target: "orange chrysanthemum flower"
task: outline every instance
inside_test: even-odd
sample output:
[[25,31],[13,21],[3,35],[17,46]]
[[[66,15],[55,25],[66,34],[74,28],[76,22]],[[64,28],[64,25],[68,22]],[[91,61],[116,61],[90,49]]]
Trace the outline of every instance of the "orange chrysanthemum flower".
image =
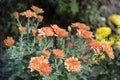
[[56,25],[52,25],[51,27],[52,27],[56,35],[56,36],[61,37],[68,37],[69,33],[64,29],[60,28]]
[[83,29],[80,30],[80,29],[77,31],[77,35],[82,37],[86,39],[91,38],[93,37],[93,33],[89,31],[85,30],[81,30]]
[[38,72],[42,75],[47,75],[51,73],[53,69],[52,68],[49,63],[42,63],[39,67],[39,68]]
[[76,58],[72,57],[65,60],[65,68],[69,71],[73,71],[77,72],[81,70],[81,66],[80,61]]
[[54,36],[54,33],[52,28],[50,27],[43,27],[40,29],[38,29],[38,33],[40,34],[37,35],[49,36]]
[[15,18],[19,18],[19,13],[18,12],[14,12],[13,15]]
[[31,8],[36,14],[40,13],[44,13],[43,9],[35,6],[33,4]]
[[12,37],[8,36],[7,35],[7,39],[4,40],[5,45],[9,47],[13,45],[15,42],[15,41]]
[[19,26],[19,31],[21,32],[25,32],[26,31],[26,27],[21,26],[20,28]]
[[77,23],[72,23],[71,27],[80,29],[89,30],[91,29],[89,27],[82,23],[76,22]]
[[53,55],[58,58],[62,58],[65,57],[65,53],[64,50],[58,49],[53,49]]
[[37,57],[32,57],[29,63],[28,69],[29,67],[31,70],[32,71],[36,70],[39,71],[40,65],[43,63],[47,63],[48,64],[49,63],[48,60],[45,59],[44,56],[41,56]]
[[45,57],[49,57],[51,54],[52,53],[48,50],[45,50],[44,49],[43,54]]
[[110,57],[108,58],[114,59],[114,53],[112,47],[109,46],[108,43],[103,43],[102,48],[103,46],[103,51],[107,52],[105,53]]
[[98,51],[102,50],[102,43],[96,40],[92,40],[88,45],[89,45],[91,49],[92,49],[96,52],[100,52]]
[[21,13],[19,14],[23,16],[24,16],[28,18],[35,17],[37,17],[37,15],[33,12],[31,10],[27,10]]
[[44,56],[41,56],[37,57],[32,57],[29,63],[28,69],[29,67],[31,70],[32,71],[36,70],[37,71],[42,75],[47,75],[51,73],[52,69],[52,68],[49,63],[47,59],[44,58]]

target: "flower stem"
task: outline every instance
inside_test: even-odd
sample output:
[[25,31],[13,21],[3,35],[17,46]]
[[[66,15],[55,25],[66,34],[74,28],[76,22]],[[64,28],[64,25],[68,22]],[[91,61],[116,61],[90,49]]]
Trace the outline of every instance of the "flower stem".
[[19,28],[21,26],[22,26],[20,21],[19,20],[18,18],[17,20]]

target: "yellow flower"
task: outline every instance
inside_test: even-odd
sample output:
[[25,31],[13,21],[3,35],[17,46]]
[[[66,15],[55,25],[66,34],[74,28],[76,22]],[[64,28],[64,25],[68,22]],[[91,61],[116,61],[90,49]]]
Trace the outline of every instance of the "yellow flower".
[[117,32],[120,36],[120,28],[119,29],[118,27]]
[[96,33],[96,40],[100,41],[104,39],[104,37],[100,35],[97,35]]
[[105,59],[105,54],[103,53],[95,53],[94,55],[93,53],[92,60],[92,61],[97,62],[99,62]]
[[108,20],[119,27],[120,27],[120,15],[114,14],[110,16],[109,15]]
[[108,39],[111,40],[115,41],[115,42],[119,40],[120,37],[117,35],[113,36]]
[[101,27],[97,29],[96,33],[97,35],[101,35],[103,37],[107,37],[110,33],[111,35],[111,28],[107,27]]
[[115,41],[113,40],[109,40],[107,41],[108,45],[112,46],[113,45]]
[[119,50],[120,50],[120,41],[119,41],[115,43],[115,47]]

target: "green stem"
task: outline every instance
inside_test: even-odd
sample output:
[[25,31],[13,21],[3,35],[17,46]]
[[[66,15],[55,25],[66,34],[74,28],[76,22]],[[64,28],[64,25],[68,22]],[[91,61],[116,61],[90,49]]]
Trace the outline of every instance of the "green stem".
[[21,26],[22,26],[20,21],[19,20],[18,18],[17,20],[19,28]]
[[20,47],[20,51],[22,51],[23,43],[23,33],[21,33],[20,42],[21,46]]
[[55,65],[56,69],[57,75],[63,76],[59,70],[59,65],[57,61],[57,57],[55,60],[56,67]]
[[60,38],[60,40],[62,48],[63,50],[65,47],[65,42],[64,38]]
[[48,75],[44,75],[43,78],[44,76],[45,80],[51,80]]
[[36,40],[34,36],[33,45],[34,47],[35,44],[35,40]]
[[57,71],[55,72],[59,72],[58,63],[57,64],[57,59],[55,59],[56,69]]
[[68,80],[70,79],[70,75],[69,77],[70,73],[68,72],[67,74]]
[[21,32],[20,42],[22,43],[23,39],[23,33]]
[[40,22],[38,21],[36,25],[35,24],[35,28],[36,30]]
[[29,34],[31,29],[30,28],[30,19],[28,17],[27,22],[25,26],[27,30],[26,33],[27,31],[27,40],[29,40]]

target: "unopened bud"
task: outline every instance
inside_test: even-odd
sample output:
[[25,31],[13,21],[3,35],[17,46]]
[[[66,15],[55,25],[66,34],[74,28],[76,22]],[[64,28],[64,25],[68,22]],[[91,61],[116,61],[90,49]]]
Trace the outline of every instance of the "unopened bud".
[[42,37],[41,36],[37,36],[36,38],[40,43],[42,41]]
[[13,15],[16,19],[19,18],[19,13],[18,12],[14,12]]
[[37,19],[38,19],[39,22],[42,22],[43,20],[43,16],[42,15],[38,15]]
[[68,26],[68,31],[71,32],[71,30],[72,30],[70,26]]
[[73,44],[70,40],[67,44],[69,48],[72,48]]
[[38,29],[32,29],[32,32],[34,36],[36,35],[38,31],[36,30]]

